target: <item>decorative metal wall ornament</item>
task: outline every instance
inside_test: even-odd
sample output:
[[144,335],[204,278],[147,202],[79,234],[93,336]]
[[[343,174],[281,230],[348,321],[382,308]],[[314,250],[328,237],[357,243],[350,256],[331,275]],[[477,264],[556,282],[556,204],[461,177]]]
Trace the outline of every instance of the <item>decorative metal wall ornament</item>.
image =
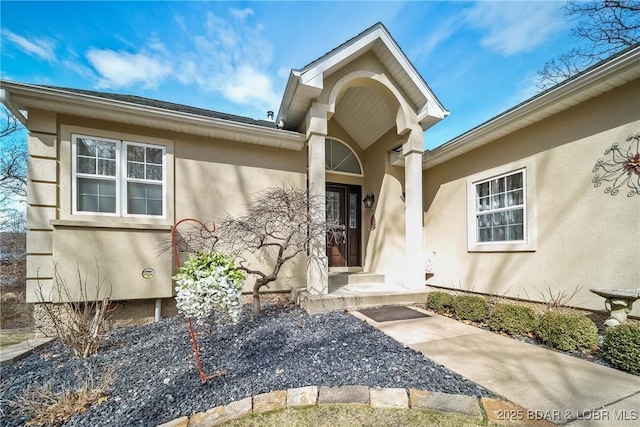
[[[613,196],[617,195],[621,187],[627,186],[630,190],[627,194],[628,198],[636,195],[640,195],[640,131],[626,138],[627,142],[632,141],[625,153],[619,148],[619,144],[615,143],[603,153],[607,156],[611,154],[611,159],[605,161],[605,159],[599,159],[592,170],[596,174],[592,180],[594,187],[598,187],[604,182],[608,182],[612,184],[606,187],[604,192]],[[604,170],[600,175],[600,169]]]

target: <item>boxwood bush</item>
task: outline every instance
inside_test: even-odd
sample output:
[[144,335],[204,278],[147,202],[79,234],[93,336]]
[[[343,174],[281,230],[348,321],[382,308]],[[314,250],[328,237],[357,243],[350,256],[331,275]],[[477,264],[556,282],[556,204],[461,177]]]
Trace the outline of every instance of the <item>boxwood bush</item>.
[[426,304],[427,308],[437,313],[444,314],[450,314],[453,310],[454,300],[454,296],[448,293],[439,291],[429,292]]
[[488,325],[491,330],[505,333],[513,335],[527,335],[533,333],[539,325],[539,319],[535,312],[532,308],[516,304],[502,303],[495,305],[489,319]]
[[544,344],[552,348],[565,351],[587,351],[597,347],[598,339],[598,332],[595,323],[585,316],[578,313],[561,311],[549,311],[542,316],[536,332],[537,339]]
[[625,323],[608,330],[603,343],[603,354],[606,360],[610,362],[612,366],[636,375],[640,375],[640,325],[634,325]]
[[475,295],[463,295],[455,297],[454,302],[454,313],[459,319],[474,322],[484,323],[488,319],[490,312],[490,305],[483,297]]

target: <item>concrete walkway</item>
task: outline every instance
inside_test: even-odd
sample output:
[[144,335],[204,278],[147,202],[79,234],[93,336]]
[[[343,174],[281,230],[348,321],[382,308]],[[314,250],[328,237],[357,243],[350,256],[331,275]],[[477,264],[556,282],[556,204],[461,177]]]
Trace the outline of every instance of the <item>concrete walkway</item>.
[[420,352],[430,359],[526,409],[522,411],[506,412],[502,415],[524,424],[542,419],[558,424],[573,426],[640,426],[640,377],[486,331],[422,309],[410,307],[429,316],[422,318],[378,323],[358,312],[352,313],[401,343]]
[[29,355],[39,348],[53,340],[53,338],[32,338],[14,345],[8,346],[4,349],[0,350],[0,367],[17,361]]

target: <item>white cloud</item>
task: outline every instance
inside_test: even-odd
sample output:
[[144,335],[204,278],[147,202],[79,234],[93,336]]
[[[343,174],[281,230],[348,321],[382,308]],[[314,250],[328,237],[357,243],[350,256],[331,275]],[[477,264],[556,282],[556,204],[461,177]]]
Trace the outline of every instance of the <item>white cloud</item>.
[[[272,70],[273,46],[262,34],[262,26],[249,23],[246,18],[254,12],[250,9],[230,10],[226,19],[209,12],[196,21],[190,22],[188,30],[181,31],[180,26],[185,22],[182,17],[176,15],[177,31],[171,38],[151,33],[138,49],[127,46],[126,51],[92,48],[85,53],[98,88],[122,88],[137,85],[148,88],[156,88],[161,84],[174,82],[195,87],[202,92],[211,93],[236,104],[250,106],[257,111],[276,110],[281,99],[274,88]],[[77,66],[76,72],[86,75],[87,70]],[[70,69],[74,64],[67,64]]]
[[147,88],[156,88],[161,81],[168,76],[171,71],[171,65],[164,59],[149,56],[143,53],[116,52],[111,50],[90,49],[86,54],[88,60],[99,75],[98,88],[121,88],[139,84]]
[[506,56],[521,52],[527,52],[541,45],[555,33],[564,29],[567,24],[563,19],[560,3],[552,2],[517,2],[479,2],[465,12],[465,20],[468,25],[482,30],[486,33],[482,38],[480,42],[482,46],[492,49]]
[[289,68],[285,67],[280,67],[277,72],[278,77],[285,79],[287,79],[289,76],[291,72],[292,68],[290,66]]
[[430,30],[426,38],[419,43],[419,49],[415,51],[415,55],[427,56],[442,43],[448,39],[458,31],[460,25],[460,21],[457,16],[449,18],[445,21],[440,23],[437,27],[432,30]]
[[2,35],[7,39],[17,45],[21,50],[30,55],[35,56],[48,61],[55,61],[55,43],[51,40],[40,38],[35,38],[30,40],[24,37],[18,35],[8,30],[2,30]]
[[246,8],[241,10],[237,9],[230,9],[230,14],[240,19],[244,19],[249,15],[253,15],[254,11],[250,8]]
[[[270,68],[272,64],[273,46],[263,35],[261,25],[252,26],[245,21],[226,20],[211,13],[207,13],[202,31],[192,28],[191,40],[194,47],[181,50],[175,57],[176,78],[183,84],[195,84],[208,91],[218,93],[230,101],[238,104],[251,105],[259,111],[278,108],[280,100],[275,91]],[[235,10],[229,11],[232,15],[244,18],[251,13],[245,9],[239,16]]]
[[224,96],[233,101],[239,103],[246,103],[254,101],[266,101],[269,103],[277,102],[277,96],[273,91],[271,80],[266,74],[254,69],[249,65],[241,65],[236,71],[230,80],[222,88]]

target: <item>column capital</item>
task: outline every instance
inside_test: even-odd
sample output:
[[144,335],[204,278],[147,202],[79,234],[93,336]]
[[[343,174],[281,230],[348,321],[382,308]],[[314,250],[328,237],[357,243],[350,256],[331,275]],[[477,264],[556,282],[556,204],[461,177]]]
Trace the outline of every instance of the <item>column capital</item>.
[[414,153],[422,154],[424,151],[424,133],[419,126],[413,126],[403,139],[402,153],[405,157],[409,154]]
[[317,102],[313,102],[306,115],[306,136],[308,140],[313,135],[321,135],[326,136],[328,130],[327,121],[328,121],[329,107],[327,104]]

